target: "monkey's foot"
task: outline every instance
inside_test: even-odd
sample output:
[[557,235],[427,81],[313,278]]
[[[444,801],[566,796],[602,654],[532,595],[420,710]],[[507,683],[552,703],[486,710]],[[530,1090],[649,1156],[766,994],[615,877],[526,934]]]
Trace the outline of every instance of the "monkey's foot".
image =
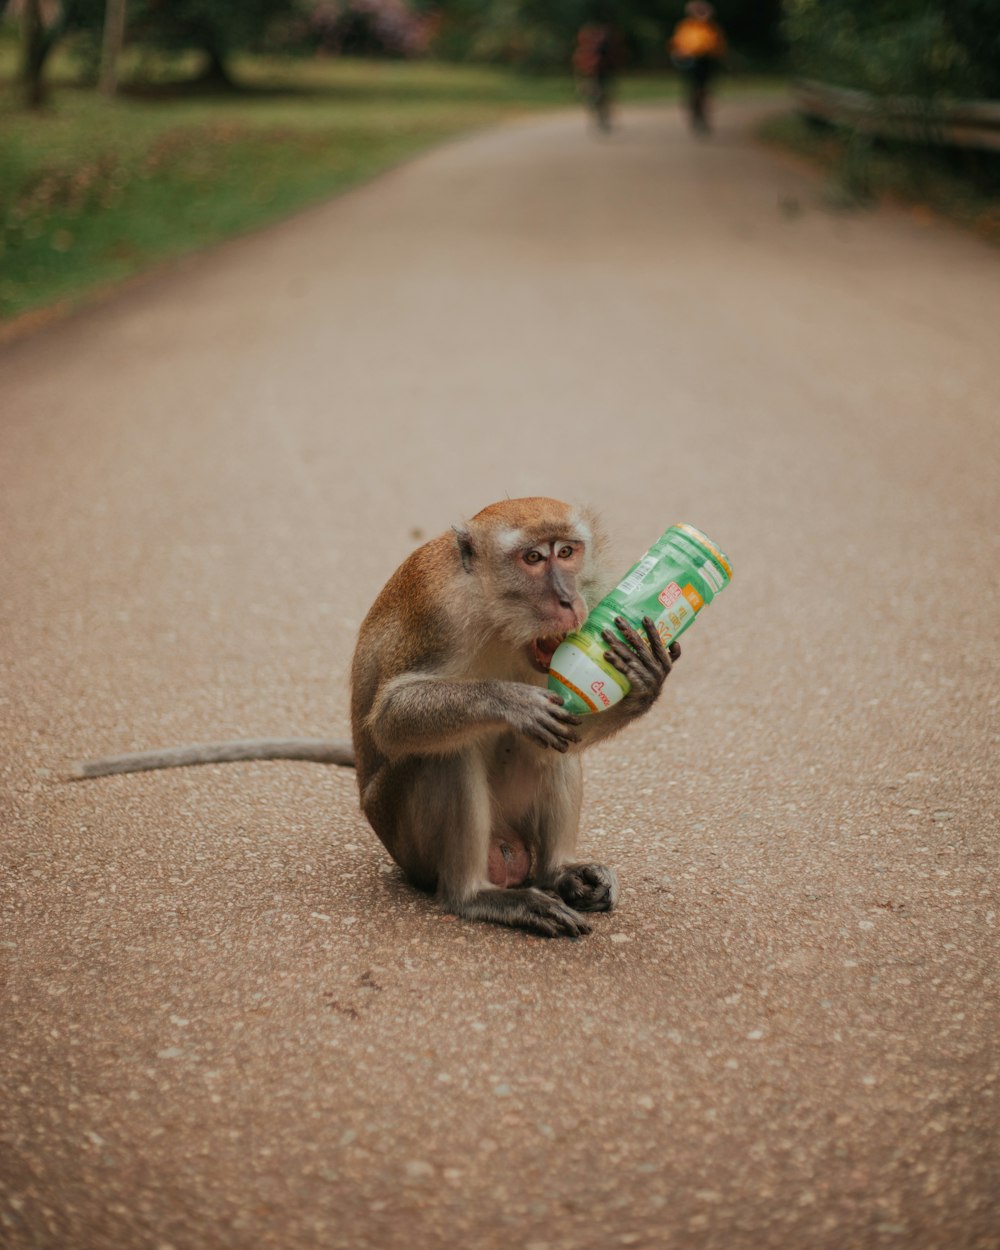
[[491,888],[481,890],[470,898],[448,905],[458,915],[465,919],[486,921],[525,929],[546,937],[577,937],[591,932],[591,927],[587,920],[564,903],[561,899],[533,888]]
[[581,912],[610,911],[616,904],[620,892],[617,876],[613,869],[599,864],[572,864],[561,866],[550,887],[574,910]]

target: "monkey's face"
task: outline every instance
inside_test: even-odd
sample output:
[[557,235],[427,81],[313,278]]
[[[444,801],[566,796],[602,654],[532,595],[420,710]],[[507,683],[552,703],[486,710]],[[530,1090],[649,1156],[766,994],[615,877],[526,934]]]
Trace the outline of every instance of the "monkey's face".
[[533,635],[527,645],[530,661],[539,672],[547,673],[553,654],[566,635],[579,627],[587,617],[588,605],[577,587],[586,562],[586,544],[580,537],[556,537],[518,550],[514,554],[515,575],[520,587],[520,597],[529,611],[524,615],[526,631],[529,616]]
[[580,627],[586,618],[593,589],[593,550],[602,544],[590,514],[554,499],[535,498],[504,501],[481,511],[458,536],[466,571],[475,573],[479,581],[481,605],[489,615],[489,630],[507,645],[523,652],[533,669],[546,674],[553,653],[568,633]]
[[576,530],[540,536],[508,533],[494,536],[497,541],[491,558],[481,563],[479,572],[484,581],[485,601],[493,604],[491,627],[512,646],[525,649],[531,665],[539,672],[547,673],[552,655],[567,634],[580,627],[587,616],[588,606],[580,585],[588,561],[587,538]]

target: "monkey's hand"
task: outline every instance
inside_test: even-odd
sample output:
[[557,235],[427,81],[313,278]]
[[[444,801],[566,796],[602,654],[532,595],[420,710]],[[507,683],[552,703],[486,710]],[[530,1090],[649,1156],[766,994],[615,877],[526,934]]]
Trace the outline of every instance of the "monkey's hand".
[[668,651],[664,646],[652,618],[646,616],[642,622],[648,642],[622,617],[615,618],[615,624],[625,640],[617,637],[609,630],[603,630],[602,637],[610,645],[604,656],[632,685],[621,707],[633,715],[638,715],[648,710],[659,696],[664,682],[681,653],[679,643],[673,641]]
[[576,729],[581,723],[581,718],[564,708],[562,697],[543,688],[521,683],[511,683],[509,687],[509,700],[506,712],[506,719],[512,728],[540,746],[553,749],[564,754],[571,745],[581,741]]

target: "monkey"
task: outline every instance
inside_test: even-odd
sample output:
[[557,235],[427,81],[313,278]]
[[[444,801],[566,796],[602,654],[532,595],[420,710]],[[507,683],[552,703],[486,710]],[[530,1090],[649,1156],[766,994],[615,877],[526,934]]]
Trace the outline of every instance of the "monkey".
[[653,705],[680,649],[665,650],[651,619],[644,620],[647,642],[620,617],[615,623],[623,637],[604,632],[608,661],[628,678],[632,689],[621,702],[601,713],[578,718],[545,686],[549,663],[562,638],[580,626],[607,586],[602,562],[605,540],[594,513],[552,499],[528,498],[492,504],[465,524],[417,549],[388,582],[363,623],[352,669],[352,730],[362,811],[407,878],[437,896],[448,910],[467,919],[493,921],[551,936],[580,936],[591,929],[584,913],[611,910],[620,892],[614,871],[602,865],[573,862],[583,790],[579,751],[612,734]]
[[604,562],[606,539],[595,512],[545,497],[497,502],[413,551],[381,590],[360,627],[351,668],[351,742],[304,739],[259,740],[173,749],[86,762],[75,767],[75,777],[232,760],[290,758],[356,766],[361,811],[407,879],[460,918],[498,923],[548,937],[578,937],[592,931],[587,914],[612,910],[619,898],[617,874],[608,866],[574,860],[582,798],[581,751],[619,731],[652,708],[681,651],[676,642],[666,649],[651,618],[643,618],[644,636],[621,617],[602,634],[606,658],[631,684],[626,697],[609,709],[583,717],[573,714],[546,685],[550,659],[564,638],[583,624],[590,608],[609,588]]

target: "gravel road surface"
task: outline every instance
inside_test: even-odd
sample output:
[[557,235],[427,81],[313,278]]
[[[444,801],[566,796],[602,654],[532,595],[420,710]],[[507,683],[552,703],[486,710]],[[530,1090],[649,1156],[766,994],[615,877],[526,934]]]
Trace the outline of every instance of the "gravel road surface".
[[[575,113],[529,120],[453,143],[295,220],[188,261],[0,351],[3,868],[0,1159],[0,1244],[73,1250],[614,1250],[992,1250],[1000,1245],[996,855],[1000,805],[1000,253],[946,225],[900,209],[848,214],[827,207],[821,182],[750,138],[761,107],[729,103],[710,142],[693,141],[672,109],[637,108],[603,141]],[[357,625],[383,581],[414,545],[498,498],[531,493],[588,501],[602,509],[622,570],[672,521],[699,525],[732,556],[735,581],[691,632],[662,701],[642,724],[589,754],[581,849],[620,870],[623,903],[583,941],[549,941],[451,919],[405,885],[359,814],[352,772],[303,763],[242,764],[65,784],[77,757],[229,736],[347,733],[347,670]]]

